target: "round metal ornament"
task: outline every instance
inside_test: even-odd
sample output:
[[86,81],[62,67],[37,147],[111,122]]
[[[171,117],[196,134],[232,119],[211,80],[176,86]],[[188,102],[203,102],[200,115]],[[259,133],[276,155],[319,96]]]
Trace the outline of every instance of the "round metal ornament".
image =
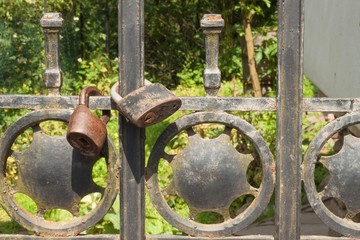
[[[119,160],[117,156],[115,147],[108,137],[100,156],[106,160],[107,172],[106,187],[101,187],[95,183],[92,175],[93,167],[100,157],[92,157],[83,155],[71,147],[65,136],[48,136],[39,125],[46,121],[58,121],[67,124],[72,112],[65,110],[44,110],[29,113],[10,126],[4,134],[0,143],[0,163],[2,167],[0,174],[1,202],[3,207],[11,218],[27,229],[38,235],[47,236],[74,236],[94,225],[107,213],[116,197],[119,189]],[[101,193],[101,198],[95,208],[85,214],[80,214],[79,205],[82,199],[92,193]],[[33,133],[32,141],[28,148],[22,151],[13,151],[12,147],[17,138],[27,130],[31,129]],[[48,220],[45,216],[47,212],[54,209],[64,209],[73,215],[71,219],[58,222]],[[38,211],[34,215],[24,208],[15,198],[18,192],[31,198],[36,205]],[[9,159],[13,159],[17,169],[15,175],[10,178],[7,169]]]
[[[339,152],[329,156],[322,156],[321,151],[328,140],[335,134],[353,125],[360,123],[360,113],[351,113],[343,116],[334,120],[320,130],[310,144],[305,155],[303,165],[303,179],[306,193],[310,204],[320,219],[332,229],[346,236],[351,236],[360,237],[360,223],[353,221],[353,218],[360,213],[360,200],[359,196],[360,188],[360,163],[359,159],[360,139],[348,133],[343,138],[343,143]],[[329,171],[329,181],[322,191],[318,192],[315,184],[315,180],[314,176],[316,163],[320,163]],[[327,198],[334,198],[342,201],[346,207],[347,212],[344,218],[339,217],[326,207],[323,200]]]
[[[274,187],[275,167],[272,155],[265,141],[254,127],[244,120],[236,116],[221,112],[199,112],[182,117],[169,125],[158,139],[151,153],[146,170],[146,184],[151,199],[157,210],[170,224],[189,235],[200,236],[216,236],[233,235],[249,225],[262,213],[269,203]],[[246,175],[249,165],[254,159],[251,154],[243,154],[235,149],[230,139],[231,129],[234,129],[247,139],[253,146],[262,166],[262,180],[259,188],[249,185]],[[209,139],[202,138],[193,130],[194,126],[208,123],[225,125],[225,129],[220,135]],[[190,211],[190,217],[186,218],[175,212],[169,205],[165,196],[169,194],[178,196],[186,202]],[[173,174],[171,182],[166,189],[161,189],[158,177],[160,159],[164,159],[170,164]],[[168,153],[166,149],[169,142],[182,131],[188,135],[188,143],[182,151],[175,154]],[[254,199],[249,206],[234,217],[230,216],[229,209],[232,202],[239,197],[251,194]],[[203,212],[212,212],[222,216],[223,222],[210,224],[199,223],[191,217]]]

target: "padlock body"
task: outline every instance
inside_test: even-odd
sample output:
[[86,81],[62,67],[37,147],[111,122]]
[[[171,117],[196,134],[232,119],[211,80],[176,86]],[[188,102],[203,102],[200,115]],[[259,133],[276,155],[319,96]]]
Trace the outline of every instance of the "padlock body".
[[181,100],[177,97],[161,84],[151,84],[138,89],[130,93],[123,98],[118,104],[120,112],[134,124],[138,127],[146,127],[152,125],[161,121],[168,117],[174,113],[180,108],[181,104]]
[[98,117],[91,113],[90,109],[84,105],[79,105],[74,111],[70,118],[69,123],[67,134],[67,139],[70,144],[75,148],[79,150],[83,154],[89,156],[99,156],[107,136],[107,131],[105,123],[101,121]]

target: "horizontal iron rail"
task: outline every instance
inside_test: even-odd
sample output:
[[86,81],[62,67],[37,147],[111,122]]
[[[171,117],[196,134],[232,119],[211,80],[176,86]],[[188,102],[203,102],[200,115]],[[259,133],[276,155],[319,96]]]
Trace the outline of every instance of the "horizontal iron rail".
[[[274,240],[274,237],[270,235],[251,235],[245,236],[223,237],[192,237],[188,236],[168,235],[149,235],[145,238],[148,240],[175,240],[173,239],[182,240],[189,240],[193,239],[202,240]],[[299,238],[302,240],[339,240],[337,239],[344,240],[354,240],[354,238],[342,237],[335,237],[308,235],[303,235]]]
[[[180,97],[183,103],[180,110],[209,111],[223,110],[224,111],[276,111],[276,98],[257,98],[235,97]],[[0,95],[0,108],[7,109],[49,109],[53,108],[60,109],[68,109],[75,108],[78,103],[78,96],[47,96],[25,95]],[[360,98],[304,98],[303,103],[303,111],[308,112],[349,112],[360,111]],[[107,95],[102,97],[90,97],[90,109],[116,109],[115,105]]]
[[201,240],[273,240],[274,238],[273,236],[267,235],[254,235],[244,236],[224,237],[192,237],[188,236],[170,235],[149,235],[145,238],[148,240],[188,240],[192,239]]
[[[147,235],[145,240],[191,240],[195,239],[200,240],[273,240],[275,237],[268,235],[251,235],[247,236],[225,237],[210,238],[204,237],[196,237],[173,235]],[[24,240],[40,240],[38,239],[45,240],[43,239],[50,240],[109,240],[119,240],[120,236],[116,234],[104,235],[91,235],[71,237],[43,237],[27,235],[9,235],[0,235],[0,240],[15,240],[19,239]],[[300,239],[303,240],[352,240],[355,238],[341,237],[314,236],[303,235]]]
[[38,239],[45,240],[71,240],[119,240],[119,236],[118,234],[94,235],[89,235],[70,237],[44,237],[29,235],[12,235],[8,234],[2,235],[0,233],[0,240],[40,240]]

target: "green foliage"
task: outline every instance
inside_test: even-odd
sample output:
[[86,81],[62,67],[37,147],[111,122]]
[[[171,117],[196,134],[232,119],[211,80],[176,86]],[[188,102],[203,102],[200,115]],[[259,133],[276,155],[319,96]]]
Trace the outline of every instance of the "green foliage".
[[303,82],[303,97],[307,98],[309,97],[313,97],[318,95],[318,90],[314,84],[310,81],[310,79],[305,76],[304,75]]
[[254,11],[256,18],[254,31],[256,35],[263,34],[266,27],[272,29],[276,24],[276,1],[272,0],[250,1],[198,1],[176,1],[160,2],[157,0],[145,1],[145,9],[146,19],[145,24],[146,68],[148,79],[158,81],[170,87],[176,86],[181,83],[182,73],[189,69],[195,70],[199,66],[204,65],[205,55],[204,37],[200,28],[199,24],[203,14],[210,13],[217,13],[221,14],[225,21],[225,25],[224,30],[221,36],[220,47],[219,65],[222,72],[222,76],[225,81],[233,80],[234,76],[237,80],[242,79],[242,67],[241,63],[242,49],[242,39],[238,37],[243,35],[242,20],[246,11]]
[[[256,35],[265,33],[264,26],[274,26],[277,18],[273,16],[276,8],[275,1],[200,1],[180,1],[160,2],[156,0],[145,1],[145,27],[146,77],[153,82],[160,82],[174,89],[190,71],[193,75],[193,81],[200,83],[205,56],[204,37],[199,26],[200,20],[205,13],[221,13],[226,23],[221,39],[221,43],[219,64],[225,81],[243,79],[243,73],[241,61],[242,51],[241,47],[242,25],[242,16],[244,11],[253,9],[257,14],[254,31]],[[64,74],[63,94],[78,94],[82,85],[97,85],[102,84],[106,86],[116,77],[117,59],[117,1],[113,0],[92,2],[85,0],[48,0],[48,11],[60,11],[64,19],[64,25],[61,34],[61,63]],[[5,0],[0,3],[0,30],[0,45],[2,49],[0,59],[0,78],[2,82],[0,93],[14,93],[41,94],[45,92],[42,80],[44,65],[44,52],[43,35],[39,22],[44,9],[42,0],[27,1],[23,0],[15,1]]]
[[[147,234],[181,234],[181,231],[178,230],[165,221],[157,211],[152,204],[148,195],[147,193],[146,198],[146,202],[145,203],[147,207],[145,212],[146,216],[146,220],[145,225]],[[172,198],[168,200],[170,206],[175,207],[175,211],[184,215],[187,216],[188,212],[188,209],[186,209],[186,204],[179,198]]]
[[[218,96],[238,97],[244,95],[244,69],[242,59],[244,51],[242,20],[247,11],[253,14],[253,31],[255,36],[266,36],[267,32],[276,30],[276,0],[216,1],[181,1],[177,0],[169,1],[150,0],[145,2],[145,56],[146,78],[154,82],[160,82],[169,87],[179,96],[204,96],[203,77],[205,54],[204,37],[199,26],[200,20],[205,13],[221,13],[226,23],[221,37],[219,63],[223,81]],[[85,85],[97,86],[108,96],[111,85],[118,79],[117,38],[117,0],[99,1],[77,0],[48,0],[48,11],[62,11],[64,24],[61,36],[61,63],[64,76],[62,94],[77,95]],[[1,0],[0,8],[0,94],[46,94],[42,78],[45,66],[43,35],[39,22],[44,10],[42,0]],[[277,42],[276,38],[265,38],[256,49],[256,61],[260,78],[269,83],[268,96],[275,96]],[[274,155],[276,151],[276,112],[231,112],[252,124],[265,139]],[[146,233],[151,234],[183,234],[163,219],[152,205],[149,197],[146,193]],[[118,233],[120,228],[120,202],[118,197],[111,209],[100,222],[85,232],[89,234],[106,233]],[[146,129],[146,139],[145,152],[147,160],[156,140],[168,125],[183,115],[191,112],[179,112],[162,122]],[[0,109],[0,137],[8,126],[29,111],[27,110]],[[309,114],[304,116],[303,151],[324,123],[310,121]],[[95,164],[93,171],[94,182],[105,188],[107,175],[106,163],[103,158]],[[9,219],[5,212],[0,209],[0,233],[14,233],[21,231],[21,227]],[[179,215],[188,217],[190,212],[184,200],[175,196],[165,196],[168,203]],[[195,131],[205,138],[213,138],[223,131],[223,127],[212,124],[196,126]],[[98,192],[85,197],[80,204],[80,214],[84,215],[93,210],[101,197]],[[162,188],[168,186],[172,178],[172,169],[166,161],[162,159],[159,170],[159,183]],[[178,134],[168,145],[166,150],[174,154],[180,152],[187,144],[186,134]],[[261,183],[261,165],[254,163],[249,167],[248,180],[254,187]],[[251,144],[237,133],[231,133],[231,141],[239,151],[251,151]],[[118,131],[117,114],[113,112],[112,120],[107,125],[109,134],[118,148]],[[17,139],[13,150],[20,151],[27,148],[32,136],[32,132],[26,132]],[[36,204],[26,196],[18,195],[15,200],[31,213],[36,214]],[[43,127],[50,136],[63,134],[65,127],[58,123],[46,123]],[[195,216],[196,222],[213,223],[221,220],[216,213],[208,212]],[[251,203],[252,199],[248,196],[241,196],[232,203],[231,210],[233,214],[244,206]],[[56,209],[47,213],[46,218],[55,221],[62,221],[69,218],[69,213]],[[304,97],[312,97],[316,95],[316,89],[306,77],[304,83]],[[258,220],[273,216],[275,210],[273,202]],[[328,173],[320,168],[314,180],[318,183]],[[9,166],[9,178],[14,177],[17,171]]]
[[257,66],[260,80],[261,78],[263,88],[267,89],[266,90],[266,95],[272,96],[275,91],[276,86],[277,70],[277,37],[270,37],[269,39],[265,39],[260,46],[256,47],[255,52],[255,59]]
[[44,219],[51,221],[56,222],[68,221],[72,219],[73,217],[71,213],[65,210],[61,209],[53,209],[51,210],[46,212],[44,216]]
[[5,211],[3,211],[0,207],[0,233],[3,234],[15,234],[19,232],[22,228],[20,225],[13,221],[9,218]]
[[119,197],[117,197],[112,207],[100,222],[86,231],[85,233],[88,234],[112,234],[119,233],[120,227],[120,202]]
[[[233,112],[254,125],[260,132],[270,146],[271,151],[275,154],[276,118],[276,113],[268,112],[247,112],[243,113]],[[146,196],[146,230],[148,234],[181,234],[181,232],[173,227],[165,221],[153,207],[148,196]],[[89,234],[108,233],[118,233],[120,221],[119,204],[119,199],[117,199],[113,206],[105,217],[96,225],[85,232]],[[189,112],[179,112],[162,122],[146,129],[147,136],[145,150],[147,159],[156,140],[166,127],[176,119]],[[193,74],[189,72],[189,75],[184,75],[183,80],[188,87],[179,85],[175,92],[177,95],[190,95],[194,96],[203,94],[204,91],[201,83],[191,82]],[[203,137],[208,138],[213,138],[223,131],[223,127],[211,124],[209,125],[200,125],[195,127],[195,131]],[[168,204],[179,214],[183,216],[189,216],[189,209],[182,199],[175,196],[167,196]],[[221,87],[220,94],[224,96],[238,96],[242,90],[242,86],[240,82],[223,82]],[[166,187],[171,182],[172,174],[172,169],[166,161],[161,161],[159,172],[159,176],[162,176],[159,181],[161,187]],[[106,167],[105,161],[101,160],[95,165],[93,173],[93,179],[98,185],[103,186],[106,178]],[[168,143],[169,149],[165,151],[175,151],[171,154],[175,154],[183,148],[187,143],[185,138],[180,135]],[[195,220],[199,222],[208,223],[213,223],[222,220],[216,213],[207,212],[196,216]],[[259,185],[261,181],[261,167],[254,164],[249,172],[250,176],[249,182],[255,186]],[[93,209],[92,205],[98,202],[99,198],[95,195],[83,201],[80,208],[82,215],[86,214]],[[49,212],[47,217],[54,221],[62,221],[68,217],[66,212],[58,210],[54,210]],[[109,122],[108,127],[109,132],[116,144],[118,139],[117,126],[117,121],[114,115],[111,122]],[[232,206],[234,211],[249,203],[249,198],[243,197],[234,202]],[[304,92],[313,96],[315,88],[307,81],[304,86]],[[273,205],[270,205],[268,209],[259,220],[273,216],[274,210]],[[49,133],[58,128],[55,122],[47,122],[43,127],[48,129]],[[305,139],[312,139],[314,132],[313,131],[311,136],[305,132]],[[243,140],[237,140],[235,135],[234,143],[241,144]],[[314,123],[303,120],[306,127]],[[18,144],[26,143],[26,139],[21,141],[21,137]],[[30,200],[29,207],[29,212],[32,209]],[[26,207],[26,198],[24,203]]]
[[71,94],[79,94],[81,90],[84,86],[95,86],[101,90],[104,94],[108,95],[110,92],[110,87],[118,80],[117,71],[118,67],[117,58],[111,60],[108,55],[102,54],[91,60],[85,60],[80,58],[77,60],[80,65],[75,78],[72,78],[72,76],[65,74],[65,81],[64,92]]
[[[62,12],[64,23],[61,35],[61,63],[64,74],[64,94],[77,94],[84,84],[98,85],[100,83],[107,87],[116,75],[117,63],[116,57],[117,53],[117,1],[112,0],[93,3],[85,0],[70,1],[60,0],[48,0],[48,11],[57,11]],[[44,8],[42,0],[27,1],[23,0],[2,0],[0,4],[0,49],[0,77],[1,83],[0,94],[16,93],[21,94],[45,94],[44,84],[42,80],[45,66],[43,33],[39,23],[43,13]],[[109,27],[104,27],[104,21]]]
[[227,81],[227,82],[231,80],[233,81],[240,82],[240,79],[243,79],[243,66],[241,57],[242,55],[242,50],[241,48],[237,46],[238,47],[231,47],[223,49],[224,53],[220,56],[224,56],[225,57],[221,57],[221,61],[219,63],[219,68],[221,69],[222,77],[223,81]]
[[180,84],[181,86],[189,88],[193,86],[197,86],[202,85],[203,81],[203,74],[202,67],[199,66],[194,69],[192,69],[188,61],[183,68],[183,70],[177,74],[177,78],[178,76],[180,79]]
[[[0,93],[41,93],[38,87],[42,77],[44,64],[42,58],[44,50],[43,44],[41,40],[42,37],[41,28],[39,28],[39,21],[41,17],[41,12],[38,5],[22,1],[17,1],[5,0],[0,2],[0,29],[1,27],[0,42],[0,68],[1,72],[0,77],[1,82]],[[38,19],[34,23],[32,19]]]
[[14,198],[17,203],[26,210],[32,214],[36,214],[37,212],[37,208],[36,204],[31,198],[26,195],[21,193],[16,193],[18,194],[15,194]]
[[203,212],[199,214],[193,219],[197,222],[205,224],[212,224],[221,223],[225,220],[223,218],[220,214],[213,212]]
[[264,15],[264,9],[266,8],[270,8],[272,4],[270,0],[247,0],[243,1],[239,1],[238,5],[236,7],[244,13],[244,15],[248,15],[246,14],[250,12],[251,16],[258,15]]
[[211,1],[166,1],[150,0],[145,2],[145,31],[145,42],[147,59],[146,60],[146,70],[148,73],[148,79],[158,81],[169,86],[175,87],[178,83],[177,74],[182,71],[182,67],[185,62],[192,70],[199,61],[203,63],[204,56],[203,45],[203,38],[199,26],[202,12],[215,8],[216,4]]

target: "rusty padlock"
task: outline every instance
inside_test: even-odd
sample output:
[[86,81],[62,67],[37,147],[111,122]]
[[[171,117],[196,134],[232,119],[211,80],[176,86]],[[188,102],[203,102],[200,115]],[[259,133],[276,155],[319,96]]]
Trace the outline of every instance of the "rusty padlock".
[[118,92],[119,88],[119,84],[118,82],[113,85],[111,89],[111,96],[112,100],[116,103],[117,107],[121,114],[131,121],[132,123],[138,127],[146,127],[157,123],[163,120],[168,117],[174,113],[180,108],[181,104],[181,100],[161,84],[153,84],[147,81],[146,80],[146,85],[128,94],[122,98]]
[[105,141],[107,137],[107,132],[106,125],[110,118],[110,110],[103,110],[101,119],[96,116],[90,111],[89,106],[89,96],[101,96],[103,95],[101,91],[95,87],[90,86],[86,87],[81,91],[79,99],[79,104],[72,114],[70,118],[66,137],[71,146],[78,150],[83,154],[89,156],[98,156],[102,149]]

